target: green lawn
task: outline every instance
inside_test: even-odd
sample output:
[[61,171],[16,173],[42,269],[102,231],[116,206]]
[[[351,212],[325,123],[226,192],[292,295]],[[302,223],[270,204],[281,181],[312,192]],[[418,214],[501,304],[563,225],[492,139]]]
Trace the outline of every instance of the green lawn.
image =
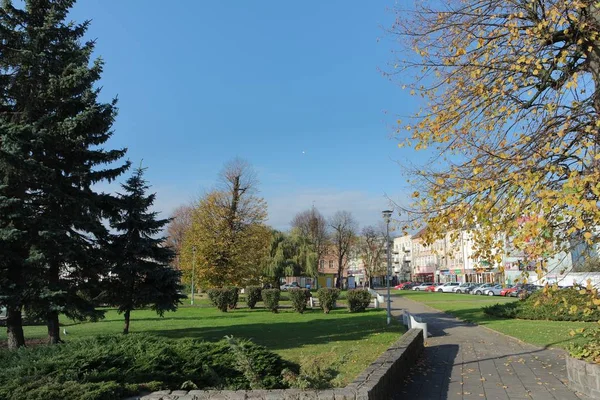
[[395,294],[423,303],[433,308],[449,313],[462,320],[476,323],[535,345],[565,348],[570,344],[583,339],[570,337],[569,332],[573,329],[598,326],[595,323],[533,320],[505,319],[489,316],[483,313],[482,307],[498,303],[517,301],[516,298],[506,298],[498,296],[483,296],[447,293],[431,293],[408,291],[400,291]]
[[[247,338],[274,351],[287,360],[302,363],[316,360],[323,367],[330,367],[338,371],[338,376],[332,383],[336,386],[345,386],[405,332],[403,327],[395,321],[391,327],[386,326],[385,310],[374,310],[370,309],[363,313],[350,314],[346,309],[339,308],[326,315],[320,310],[309,310],[304,314],[293,313],[291,309],[281,310],[277,315],[262,309],[240,309],[226,313],[204,306],[183,306],[177,312],[165,314],[164,319],[149,310],[133,311],[130,332],[145,332],[176,339],[181,338],[196,338],[206,340],[220,340],[226,335],[242,338]],[[115,310],[109,310],[104,320],[94,323],[76,323],[63,319],[61,323],[68,333],[63,338],[67,340],[89,336],[120,333],[123,325],[122,318]],[[24,327],[27,339],[43,338],[46,334],[46,328],[42,326]],[[7,339],[4,328],[0,333],[0,341]]]

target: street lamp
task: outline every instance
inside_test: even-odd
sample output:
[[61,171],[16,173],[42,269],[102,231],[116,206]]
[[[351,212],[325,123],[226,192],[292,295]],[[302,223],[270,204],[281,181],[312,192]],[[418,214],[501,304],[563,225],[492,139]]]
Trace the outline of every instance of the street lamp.
[[193,255],[192,264],[192,268],[191,287],[191,305],[194,305],[194,293],[195,295],[194,286],[195,269],[196,253],[196,246],[193,246],[192,249]]
[[391,301],[390,290],[391,268],[391,254],[390,250],[389,229],[389,225],[393,211],[389,210],[383,210],[382,215],[386,224],[386,244],[387,266],[387,324],[390,325],[391,321]]

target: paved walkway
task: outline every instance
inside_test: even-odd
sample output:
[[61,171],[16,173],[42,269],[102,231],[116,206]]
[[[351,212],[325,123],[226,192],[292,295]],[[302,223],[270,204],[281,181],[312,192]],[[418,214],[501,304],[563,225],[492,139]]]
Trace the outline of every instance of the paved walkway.
[[395,296],[393,302],[393,315],[400,317],[404,309],[423,318],[427,322],[430,335],[426,340],[426,346],[424,355],[407,380],[400,385],[395,399],[426,400],[484,399],[491,400],[526,399],[555,400],[570,400],[589,399],[583,395],[574,393],[566,385],[567,381],[564,352],[557,350],[541,348],[529,345],[479,326],[465,323],[447,314],[443,313],[411,300]]

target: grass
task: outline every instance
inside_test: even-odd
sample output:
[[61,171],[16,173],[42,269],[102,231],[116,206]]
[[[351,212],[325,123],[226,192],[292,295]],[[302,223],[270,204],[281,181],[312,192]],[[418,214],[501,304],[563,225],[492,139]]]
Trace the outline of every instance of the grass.
[[[301,364],[316,361],[320,363],[322,367],[335,369],[338,374],[332,383],[338,387],[344,386],[351,381],[406,331],[396,320],[390,327],[386,326],[385,311],[370,309],[363,313],[350,314],[346,309],[339,308],[326,315],[320,310],[309,310],[304,314],[293,313],[291,309],[283,309],[277,315],[260,308],[254,310],[240,309],[226,313],[204,306],[182,306],[177,312],[167,313],[163,319],[147,309],[132,312],[130,332],[144,332],[173,339],[192,338],[214,341],[222,339],[226,335],[249,339],[279,354],[285,359]],[[121,333],[123,325],[123,317],[112,309],[107,311],[105,319],[95,323],[74,323],[70,320],[62,319],[60,324],[68,331],[65,340],[101,335]],[[44,338],[46,334],[46,326],[29,326],[24,328],[27,339]],[[0,333],[0,341],[6,340],[6,333],[3,329]]]
[[464,321],[473,322],[511,336],[523,341],[537,346],[566,348],[572,343],[582,342],[583,338],[574,338],[569,335],[570,330],[581,328],[590,328],[598,325],[596,323],[557,321],[533,320],[506,319],[489,316],[483,313],[482,307],[489,305],[514,301],[519,301],[514,298],[506,298],[498,296],[482,296],[446,293],[430,293],[407,291],[402,291],[396,294],[425,304],[433,308],[448,313]]

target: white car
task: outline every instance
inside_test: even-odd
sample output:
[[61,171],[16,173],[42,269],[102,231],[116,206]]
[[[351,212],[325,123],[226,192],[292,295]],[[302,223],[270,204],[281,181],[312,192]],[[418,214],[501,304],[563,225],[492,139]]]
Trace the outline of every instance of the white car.
[[432,283],[434,282],[424,282],[426,283],[421,283],[421,284],[412,288],[413,291],[423,291],[428,287],[434,284]]
[[452,290],[453,293],[464,293],[468,290],[467,289],[474,285],[471,283],[461,283],[460,285],[456,286],[453,287]]
[[280,290],[282,291],[286,291],[290,289],[299,288],[300,288],[299,284],[297,282],[293,282],[291,283],[287,283],[280,286]]
[[450,293],[454,291],[454,288],[456,288],[460,286],[460,283],[456,282],[449,282],[437,287],[435,290],[438,292]]

